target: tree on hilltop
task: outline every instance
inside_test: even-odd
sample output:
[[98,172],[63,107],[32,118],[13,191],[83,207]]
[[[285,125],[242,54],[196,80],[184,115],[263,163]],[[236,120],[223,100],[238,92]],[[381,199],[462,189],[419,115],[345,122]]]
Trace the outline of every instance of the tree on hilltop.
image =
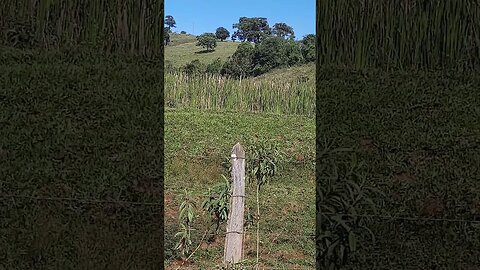
[[216,29],[216,33],[215,34],[216,38],[222,41],[223,41],[229,37],[230,35],[229,31],[225,28],[224,27],[220,27]]
[[217,41],[215,34],[211,33],[205,33],[197,37],[197,42],[196,46],[202,46],[202,47],[207,49],[207,51],[212,50],[217,46],[216,40]]
[[256,44],[260,43],[263,40],[269,36],[271,36],[271,29],[266,18],[258,17],[249,18],[245,17],[241,17],[238,23],[233,24],[233,28],[238,30],[234,32],[232,36],[232,40],[236,40],[252,42]]
[[293,28],[285,23],[275,23],[273,27],[272,34],[277,37],[292,39],[292,41],[295,37]]
[[168,31],[170,32],[172,27],[173,28],[176,27],[176,22],[172,15],[168,15],[165,17],[164,24],[168,26]]

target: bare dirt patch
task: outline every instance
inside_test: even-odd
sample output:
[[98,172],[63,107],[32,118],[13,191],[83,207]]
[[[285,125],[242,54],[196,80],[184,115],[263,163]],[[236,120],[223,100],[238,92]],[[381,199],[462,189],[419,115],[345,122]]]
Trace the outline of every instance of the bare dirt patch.
[[178,216],[178,209],[174,206],[173,201],[173,195],[170,193],[165,192],[164,201],[164,209],[165,217],[168,218],[173,218],[177,216]]
[[161,188],[159,182],[160,181],[155,180],[142,177],[139,177],[133,181],[132,189],[136,192],[143,193],[151,195],[160,195],[161,193]]
[[428,196],[423,202],[420,207],[419,211],[421,215],[429,217],[437,217],[441,215],[444,211],[445,209],[445,205],[444,201],[440,198],[435,196]]
[[369,154],[376,152],[377,147],[375,145],[372,139],[364,138],[363,138],[359,140],[359,147],[361,151],[367,153],[371,153]]
[[176,259],[169,265],[164,268],[167,270],[176,270],[178,267],[178,269],[187,270],[197,269],[193,264],[191,261],[185,261],[182,259]]
[[435,158],[434,155],[433,151],[422,149],[417,149],[410,153],[409,158],[409,163],[415,166],[422,165],[434,159]]
[[403,172],[399,174],[393,176],[393,182],[398,183],[412,183],[416,181],[416,176],[408,173],[407,172]]
[[297,162],[302,163],[305,161],[305,156],[302,154],[297,154],[295,158]]
[[306,257],[303,253],[296,251],[282,251],[275,254],[282,259],[288,259],[286,260],[295,259],[305,259]]
[[294,202],[289,202],[286,206],[282,208],[282,212],[285,216],[286,215],[293,212],[294,213],[296,213],[303,209],[296,203]]

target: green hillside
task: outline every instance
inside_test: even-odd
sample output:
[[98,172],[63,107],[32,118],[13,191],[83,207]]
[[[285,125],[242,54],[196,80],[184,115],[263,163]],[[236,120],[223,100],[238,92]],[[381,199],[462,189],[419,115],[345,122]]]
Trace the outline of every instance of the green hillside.
[[[169,45],[165,47],[165,61],[170,61],[174,66],[178,67],[197,59],[206,64],[210,63],[219,57],[223,62],[234,53],[239,44],[239,43],[228,41],[222,42],[218,42],[215,51],[207,53],[201,46],[196,46],[196,37],[189,34],[183,34],[171,33],[171,41]],[[315,66],[312,62],[304,65],[278,69],[249,80],[261,81],[265,81],[286,82],[284,83],[294,82],[298,80],[305,80],[305,77],[313,82],[315,78]]]
[[165,47],[175,46],[187,43],[191,43],[196,42],[196,36],[194,35],[188,34],[170,33],[170,41],[168,46]]
[[315,79],[315,63],[308,63],[308,64],[286,68],[277,69],[267,73],[251,79],[257,81],[273,81],[277,83],[290,83],[300,81],[307,81],[311,83],[312,88],[314,87]]
[[175,66],[181,66],[194,60],[197,59],[206,64],[210,63],[219,57],[224,61],[234,53],[239,43],[229,41],[221,42],[217,42],[217,46],[213,52],[205,52],[205,49],[200,46],[196,46],[196,37],[188,34],[171,34],[171,43],[167,46],[165,46],[165,61],[170,61]]

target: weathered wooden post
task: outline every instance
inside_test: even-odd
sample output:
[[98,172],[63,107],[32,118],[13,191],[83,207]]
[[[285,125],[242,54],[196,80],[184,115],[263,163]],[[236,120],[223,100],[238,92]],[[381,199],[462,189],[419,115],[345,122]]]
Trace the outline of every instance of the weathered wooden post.
[[227,230],[225,239],[224,258],[224,264],[234,263],[238,263],[242,257],[243,235],[244,214],[245,192],[245,152],[242,146],[238,142],[233,148],[231,153],[232,171],[232,180],[233,182],[232,187],[231,206],[227,224]]

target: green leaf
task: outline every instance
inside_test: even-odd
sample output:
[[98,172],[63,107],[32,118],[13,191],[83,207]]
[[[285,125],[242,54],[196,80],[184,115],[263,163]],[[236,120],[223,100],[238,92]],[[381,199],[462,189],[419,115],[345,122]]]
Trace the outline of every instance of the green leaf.
[[346,231],[350,231],[351,229],[352,228],[348,225],[346,223],[342,218],[341,215],[336,215],[332,217],[332,220],[336,221],[344,227]]
[[188,212],[188,218],[190,222],[193,221],[193,212]]
[[356,251],[356,247],[357,241],[354,233],[352,232],[354,231],[350,231],[348,236],[349,246],[351,251],[354,252]]
[[375,244],[376,239],[374,234],[367,226],[361,225],[359,227],[367,231],[367,233],[368,231],[371,237],[372,237],[372,240]]

